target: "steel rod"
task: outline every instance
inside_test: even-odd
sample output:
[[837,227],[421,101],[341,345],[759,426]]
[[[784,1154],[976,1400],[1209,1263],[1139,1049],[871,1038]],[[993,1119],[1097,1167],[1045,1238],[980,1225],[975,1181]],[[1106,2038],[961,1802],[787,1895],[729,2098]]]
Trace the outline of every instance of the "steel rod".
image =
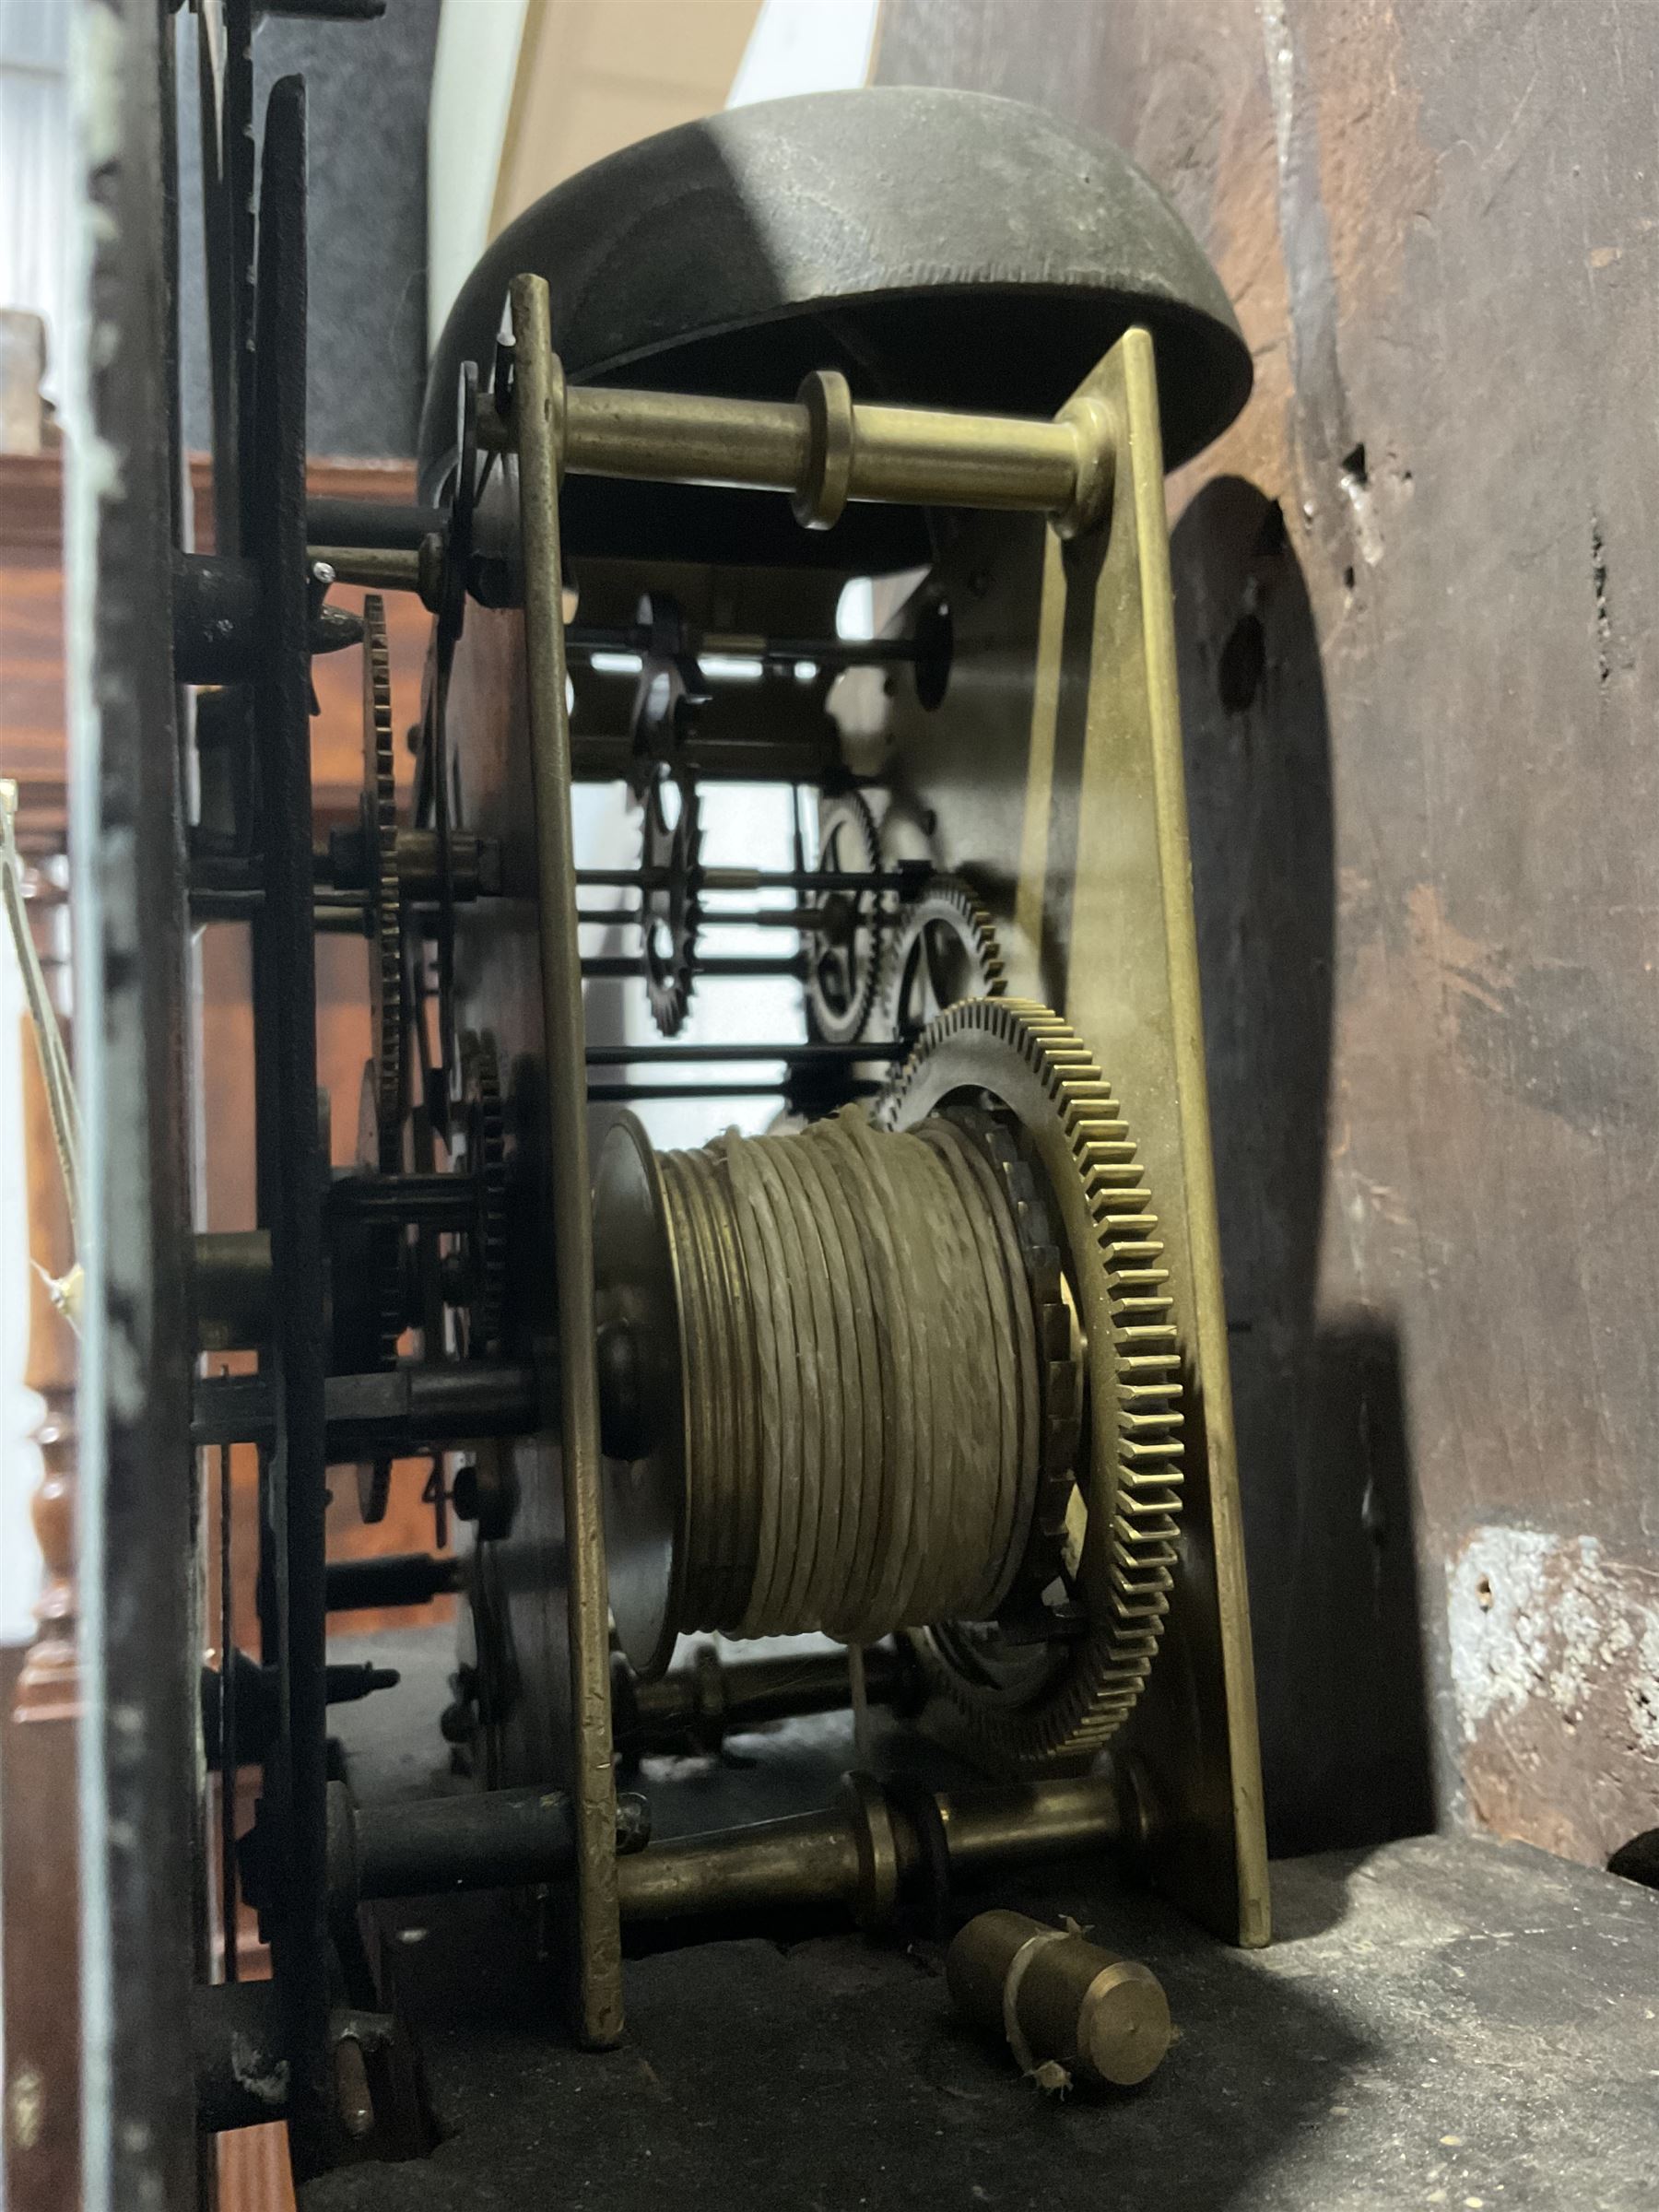
[[893,1039],[859,1041],[844,1044],[818,1041],[758,1043],[610,1044],[587,1046],[585,1057],[589,1067],[717,1063],[786,1063],[793,1066],[847,1066],[865,1062],[903,1058],[912,1047],[905,1040]]
[[[587,1095],[590,1104],[626,1104],[668,1099],[712,1100],[758,1098],[779,1095],[788,1089],[788,1078],[724,1083],[652,1083],[590,1086]],[[843,1092],[849,1097],[876,1096],[885,1086],[865,1078],[848,1078],[838,1088],[837,1096]]]
[[421,1606],[459,1587],[459,1562],[453,1556],[413,1553],[331,1560],[325,1570],[325,1599],[329,1613]]
[[591,2046],[615,2045],[623,2030],[615,1835],[617,1808],[609,1697],[608,1606],[600,1488],[599,1396],[593,1319],[594,1288],[585,1089],[574,1077],[586,1052],[571,816],[572,767],[567,703],[558,489],[562,469],[554,414],[549,290],[544,279],[522,275],[510,287],[527,675],[551,1171],[554,1256],[560,1361],[560,1430],[571,1700],[571,1794],[577,1823],[577,1971],[581,2036]]
[[342,547],[395,548],[415,552],[425,536],[444,532],[448,519],[443,509],[377,500],[311,497],[307,501],[308,538]]
[[[914,894],[931,873],[929,864],[922,863],[875,872],[839,871],[817,869],[769,870],[704,866],[692,874],[697,889],[705,892],[745,892],[771,888],[832,892]],[[667,869],[631,868],[612,870],[589,868],[578,870],[577,880],[582,888],[615,888],[644,890],[667,888],[671,880]]]
[[[535,1432],[554,1393],[535,1367],[479,1360],[398,1368],[386,1372],[329,1376],[324,1385],[325,1448],[331,1465],[384,1451],[395,1456],[442,1444]],[[272,1382],[265,1374],[200,1377],[193,1387],[191,1434],[192,1448],[242,1441],[271,1447],[276,1434]]]
[[[265,893],[262,888],[225,888],[193,889],[189,896],[191,920],[194,924],[234,922],[252,923],[265,907]],[[366,894],[329,891],[313,897],[313,926],[318,933],[363,935],[366,931],[369,909]]]
[[[826,917],[818,910],[797,908],[738,911],[702,908],[700,917],[700,926],[780,928],[799,931],[812,931],[818,927]],[[582,927],[606,928],[621,925],[638,927],[650,925],[656,918],[637,908],[609,910],[582,910],[577,916]]]
[[[690,964],[694,975],[715,980],[747,979],[779,979],[798,980],[806,974],[805,956],[769,956],[695,957]],[[640,955],[583,955],[581,964],[582,976],[593,980],[623,980],[643,974]]]
[[[570,1798],[561,1793],[532,1787],[474,1792],[380,1806],[355,1806],[344,1783],[335,1783],[329,1798],[330,1895],[336,1909],[376,1899],[425,1897],[459,1891],[528,1887],[569,1875],[575,1857],[576,1828]],[[650,1808],[646,1798],[629,1792],[618,1797],[614,1849],[620,1856],[638,1852],[650,1841]]]
[[[859,640],[710,632],[692,637],[691,649],[696,654],[790,665],[810,662],[828,667],[902,664],[919,657],[914,639]],[[651,631],[640,626],[603,626],[576,624],[567,631],[567,647],[571,654],[588,655],[595,653],[631,653],[645,659],[651,650]]]
[[478,1218],[478,1191],[471,1176],[453,1172],[385,1174],[352,1173],[336,1178],[330,1185],[327,1204],[335,1218],[375,1223],[397,1224],[413,1223],[436,1231],[462,1231],[473,1226]]
[[198,1232],[194,1239],[194,1291],[199,1341],[203,1350],[219,1351],[257,1347],[269,1332],[272,1270],[270,1231],[259,1230]]

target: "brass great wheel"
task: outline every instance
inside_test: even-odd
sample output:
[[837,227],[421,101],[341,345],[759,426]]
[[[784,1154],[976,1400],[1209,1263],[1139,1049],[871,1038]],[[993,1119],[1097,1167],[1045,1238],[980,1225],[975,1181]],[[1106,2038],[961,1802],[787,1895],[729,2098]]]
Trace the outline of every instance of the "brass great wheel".
[[1006,983],[1004,964],[994,920],[969,883],[955,876],[935,876],[901,912],[893,927],[885,957],[882,1001],[888,1019],[897,1033],[921,1030],[948,1006],[964,999],[1002,996]]
[[924,1640],[937,1680],[987,1750],[1028,1767],[1084,1759],[1100,1748],[1131,1712],[1156,1655],[1167,1608],[1181,1501],[1183,1421],[1182,1360],[1158,1219],[1132,1134],[1093,1054],[1059,1015],[1032,1003],[1007,999],[968,1001],[947,1009],[930,1028],[886,1099],[885,1119],[896,1130],[952,1109],[985,1112],[1017,1131],[1053,1206],[1065,1293],[1086,1344],[1084,1430],[1070,1492],[1059,1514],[1060,1540],[1053,1575],[1039,1597],[1053,1625],[1045,1633],[1043,1616],[932,1626]]

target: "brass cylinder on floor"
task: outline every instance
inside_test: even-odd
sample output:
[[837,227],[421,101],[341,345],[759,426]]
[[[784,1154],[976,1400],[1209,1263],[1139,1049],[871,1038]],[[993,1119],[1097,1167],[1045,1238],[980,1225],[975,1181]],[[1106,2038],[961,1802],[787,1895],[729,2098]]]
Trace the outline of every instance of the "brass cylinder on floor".
[[1167,1999],[1158,1979],[1143,1964],[1116,1957],[1071,1929],[1053,1927],[1018,1912],[1003,1910],[980,1914],[959,1932],[947,1953],[947,1978],[953,2000],[965,2018],[1003,2036],[1024,2071],[1059,2088],[1077,2076],[1099,2082],[1127,2088],[1147,2079],[1162,2061],[1172,2036]]

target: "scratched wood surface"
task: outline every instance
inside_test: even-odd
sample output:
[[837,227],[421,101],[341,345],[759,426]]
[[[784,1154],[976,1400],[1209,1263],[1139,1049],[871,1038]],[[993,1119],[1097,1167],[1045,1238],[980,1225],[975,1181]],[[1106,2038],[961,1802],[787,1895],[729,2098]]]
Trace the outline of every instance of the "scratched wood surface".
[[1235,429],[1171,483],[1174,570],[1224,1241],[1272,1830],[1280,1848],[1372,1840],[1450,1812],[1594,1863],[1653,1820],[1659,1788],[1659,759],[1653,740],[1659,384],[1653,300],[1659,242],[1659,7],[1592,0],[1545,10],[1493,0],[887,0],[877,67],[884,81],[966,85],[1030,100],[1116,138],[1176,201],[1228,283],[1256,359],[1256,394]]

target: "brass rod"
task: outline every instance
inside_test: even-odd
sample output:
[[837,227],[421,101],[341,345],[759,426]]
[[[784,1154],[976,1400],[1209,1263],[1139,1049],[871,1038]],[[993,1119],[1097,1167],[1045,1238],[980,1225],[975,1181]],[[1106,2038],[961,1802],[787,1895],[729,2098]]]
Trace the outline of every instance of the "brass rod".
[[881,406],[857,405],[853,411],[854,436],[849,498],[853,500],[891,501],[1053,512],[1065,508],[1073,497],[1079,465],[1077,433],[1068,422],[986,417]]
[[1044,1782],[1028,1793],[984,1791],[940,1794],[937,1800],[952,1867],[966,1868],[1067,1857],[1117,1838],[1122,1827],[1117,1782],[1108,1774]]
[[848,1822],[837,1813],[810,1813],[650,1846],[618,1865],[620,1906],[625,1921],[665,1920],[736,1911],[814,1907],[854,1899],[857,1890],[858,1863],[855,1838]]
[[419,593],[423,586],[422,562],[418,549],[361,547],[309,547],[308,557],[312,563],[323,562],[332,569],[336,582],[353,585],[364,585],[379,589],[398,589]]
[[577,1925],[580,2034],[590,2047],[615,2045],[623,2029],[608,1647],[608,1598],[601,1520],[599,1404],[593,1319],[594,1286],[585,1096],[573,1073],[584,1065],[585,1041],[571,799],[572,775],[566,687],[548,287],[542,278],[521,275],[511,284],[533,795],[536,840],[538,902],[560,1371],[560,1430],[572,1721],[571,1791],[577,1824]]
[[[836,1802],[820,1811],[653,1844],[618,1865],[619,1909],[626,1923],[789,1908],[845,1907],[867,1927],[889,1926],[901,1911],[906,1891],[927,1877],[934,1860],[924,1841],[917,1795],[886,1789],[866,1776],[846,1776]],[[1090,1854],[1114,1843],[1124,1832],[1118,1783],[1110,1774],[933,1795],[950,1874]]]
[[569,387],[566,395],[565,466],[571,473],[793,491],[806,474],[809,450],[806,411],[794,403],[772,403],[594,387]]
[[[837,379],[838,499],[853,501],[896,501],[1066,514],[1076,506],[1094,462],[1089,433],[1077,423],[853,404]],[[565,393],[564,465],[571,473],[785,492],[814,505],[821,497],[821,441],[815,439],[813,409],[804,405],[572,385]]]
[[[703,1643],[695,1650],[692,1663],[650,1681],[626,1677],[617,1693],[616,1732],[618,1747],[636,1757],[692,1747],[712,1752],[730,1736],[799,1715],[845,1710],[852,1700],[849,1654],[839,1650],[722,1662],[714,1646]],[[865,1690],[870,1703],[892,1707],[905,1718],[920,1712],[926,1694],[920,1662],[907,1644],[877,1643],[864,1650]]]

